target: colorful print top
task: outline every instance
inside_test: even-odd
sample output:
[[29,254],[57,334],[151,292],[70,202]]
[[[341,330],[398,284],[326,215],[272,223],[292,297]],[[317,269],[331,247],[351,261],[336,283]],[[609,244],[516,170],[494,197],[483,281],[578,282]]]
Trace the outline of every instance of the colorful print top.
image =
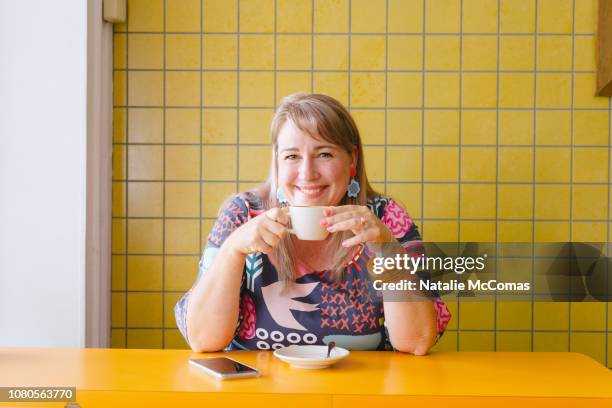
[[[322,345],[333,341],[339,346],[353,350],[392,350],[385,324],[382,294],[374,290],[366,266],[370,256],[364,245],[360,245],[347,266],[344,282],[336,286],[332,271],[313,271],[304,263],[297,261],[296,278],[284,292],[274,264],[268,255],[261,253],[250,254],[246,258],[241,286],[239,316],[234,337],[227,349],[259,350],[272,350],[293,344],[308,345]],[[261,200],[251,191],[235,197],[221,213],[208,237],[206,249],[201,260],[197,283],[211,266],[224,240],[239,226],[264,212]],[[392,232],[394,236],[411,255],[417,255],[421,247],[418,229],[404,209],[390,198],[380,196],[369,200],[367,206]],[[191,289],[175,305],[175,317],[180,331],[187,340],[186,314]],[[438,336],[442,335],[451,317],[446,305],[434,293]]]

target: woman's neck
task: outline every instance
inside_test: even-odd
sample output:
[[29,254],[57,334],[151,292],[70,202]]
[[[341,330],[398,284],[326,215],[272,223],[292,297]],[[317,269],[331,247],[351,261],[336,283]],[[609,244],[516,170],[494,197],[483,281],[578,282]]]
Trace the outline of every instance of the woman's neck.
[[324,240],[318,241],[306,241],[297,239],[295,236],[292,236],[293,243],[296,253],[296,257],[303,263],[311,269],[315,271],[319,271],[328,270],[331,266],[331,258],[328,253],[328,246],[330,238],[329,237]]

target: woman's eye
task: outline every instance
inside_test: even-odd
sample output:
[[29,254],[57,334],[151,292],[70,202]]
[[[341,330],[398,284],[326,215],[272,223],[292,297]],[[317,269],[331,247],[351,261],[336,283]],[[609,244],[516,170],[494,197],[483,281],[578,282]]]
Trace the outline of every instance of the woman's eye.
[[321,152],[319,156],[323,158],[331,158],[334,156],[331,153],[327,152]]
[[285,159],[286,160],[293,160],[297,158],[297,155],[294,154],[290,155],[285,156],[284,160]]

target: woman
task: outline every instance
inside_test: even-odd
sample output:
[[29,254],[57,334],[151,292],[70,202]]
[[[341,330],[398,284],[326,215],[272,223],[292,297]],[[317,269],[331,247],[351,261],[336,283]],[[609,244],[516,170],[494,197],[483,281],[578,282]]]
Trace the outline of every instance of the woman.
[[[418,355],[425,355],[442,333],[450,317],[446,305],[438,300],[398,301],[373,290],[366,262],[373,256],[368,249],[382,243],[396,245],[399,252],[409,251],[420,238],[417,228],[408,215],[396,202],[375,192],[370,185],[365,172],[362,145],[358,130],[348,111],[336,99],[323,95],[295,94],[285,98],[276,113],[271,126],[273,154],[270,174],[267,181],[254,190],[237,195],[222,207],[218,219],[209,236],[196,283],[174,307],[178,326],[193,350],[199,352],[227,349],[273,349],[294,344],[325,344],[331,341],[352,350],[393,349]],[[331,234],[324,241],[303,241],[288,233],[287,205],[329,206],[321,222]]]

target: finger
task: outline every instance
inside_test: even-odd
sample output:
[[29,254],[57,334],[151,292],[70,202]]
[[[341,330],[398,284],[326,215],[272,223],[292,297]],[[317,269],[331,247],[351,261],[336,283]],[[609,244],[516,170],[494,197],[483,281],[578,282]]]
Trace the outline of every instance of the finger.
[[351,238],[346,240],[342,242],[342,246],[345,247],[351,247],[359,245],[363,243],[367,242],[363,236],[362,234],[357,234]]
[[266,254],[268,254],[272,252],[273,251],[273,247],[266,242],[262,236],[259,236],[256,240],[256,242],[254,246],[256,247],[258,252],[262,252]]
[[280,239],[284,238],[287,232],[287,228],[282,224],[278,223],[279,222],[270,221],[264,225],[264,227],[267,231],[276,236]]
[[262,225],[260,230],[259,233],[259,237],[267,244],[273,247],[277,245],[278,241],[280,241],[280,237],[274,233],[269,229],[267,225]]
[[363,224],[360,220],[364,217],[360,217],[356,218],[351,218],[344,221],[341,221],[327,227],[328,232],[348,231],[352,231],[356,234],[360,233],[364,228]]
[[350,247],[360,245],[360,244],[369,242],[372,238],[370,232],[364,231],[342,242],[342,246],[345,247]]
[[366,208],[365,210],[354,211],[349,213],[341,214],[326,218],[324,223],[321,225],[330,226],[334,226],[343,222],[354,220],[358,223],[363,224],[358,229],[362,229],[363,225],[364,224],[371,225],[377,224],[377,217]]
[[352,205],[344,205],[342,206],[338,206],[326,208],[323,212],[323,215],[327,217],[327,216],[331,216],[337,214],[353,211],[358,211],[364,206]]
[[271,209],[265,213],[267,217],[268,218],[273,221],[280,223],[284,225],[287,225],[289,218],[287,211],[284,210],[284,208],[274,208],[272,209]]
[[277,221],[284,225],[288,225],[290,221],[290,211],[289,207],[281,207],[283,208],[279,208],[279,211]]
[[369,215],[362,211],[352,211],[346,212],[341,213],[331,216],[326,217],[323,221],[322,225],[333,225],[340,222],[345,221],[352,219],[359,219],[362,217],[366,217]]

